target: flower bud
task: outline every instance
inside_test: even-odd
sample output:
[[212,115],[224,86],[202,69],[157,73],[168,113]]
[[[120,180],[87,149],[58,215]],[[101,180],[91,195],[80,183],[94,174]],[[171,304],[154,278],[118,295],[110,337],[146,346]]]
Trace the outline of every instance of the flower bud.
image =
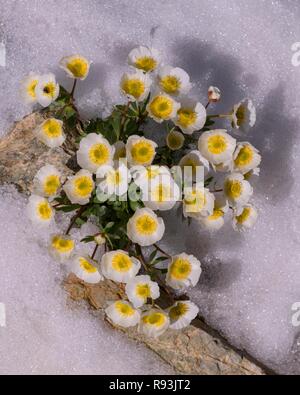
[[208,99],[210,103],[212,102],[216,102],[220,101],[221,96],[221,92],[219,88],[212,86],[210,86],[208,90]]
[[183,135],[181,132],[175,131],[174,130],[168,133],[166,140],[167,146],[173,151],[181,149],[184,143],[184,139],[185,140]]
[[94,235],[94,240],[96,244],[101,245],[105,244],[106,242],[106,240],[104,236],[101,235],[103,234],[99,234],[95,236]]

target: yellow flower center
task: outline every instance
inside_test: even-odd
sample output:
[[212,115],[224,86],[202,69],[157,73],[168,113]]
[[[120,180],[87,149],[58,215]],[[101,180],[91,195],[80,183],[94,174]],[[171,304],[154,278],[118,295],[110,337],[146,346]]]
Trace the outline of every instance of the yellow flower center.
[[39,203],[37,207],[37,211],[39,216],[42,220],[50,220],[53,214],[52,210],[49,203],[46,201],[42,201],[44,202]]
[[56,194],[58,189],[60,186],[60,180],[58,175],[51,175],[47,177],[44,183],[44,191],[47,196],[52,196]]
[[155,150],[153,146],[150,142],[145,141],[141,141],[136,143],[132,146],[131,153],[132,157],[135,162],[142,165],[143,164],[148,163],[152,161],[155,155]]
[[127,254],[122,253],[119,253],[115,254],[112,260],[112,267],[115,271],[120,272],[127,272],[132,268],[133,264],[130,258]]
[[86,197],[90,195],[93,190],[93,180],[88,176],[81,176],[74,179],[74,191],[76,195],[82,197]]
[[122,88],[125,93],[132,96],[136,99],[137,99],[141,96],[142,96],[145,91],[145,85],[142,80],[136,79],[125,79],[122,84]]
[[156,220],[151,216],[147,214],[143,215],[142,215],[136,219],[136,228],[138,233],[142,235],[152,235],[157,229],[158,225]]
[[173,94],[177,94],[179,91],[181,84],[179,79],[175,76],[170,75],[162,78],[159,83],[161,87],[166,93]]
[[37,97],[36,96],[35,89],[38,83],[38,80],[33,80],[31,81],[30,81],[27,87],[27,91],[29,95],[33,98]]
[[171,198],[171,193],[170,188],[168,185],[158,184],[155,189],[152,193],[152,200],[155,202],[161,202],[169,201]]
[[226,195],[232,199],[236,199],[241,195],[243,188],[242,189],[242,184],[240,181],[236,180],[227,180],[225,184],[225,191]]
[[173,104],[172,100],[164,96],[156,96],[152,101],[150,104],[150,109],[153,115],[157,118],[161,119],[165,119],[169,118],[172,113],[173,109]]
[[150,166],[146,169],[147,171],[147,177],[148,179],[152,179],[159,175],[160,173],[160,172],[159,168],[153,167],[154,166]]
[[110,153],[108,147],[104,144],[100,143],[92,146],[89,151],[89,158],[92,163],[100,166],[107,163],[110,157]]
[[69,252],[73,250],[75,245],[74,241],[69,239],[65,239],[58,236],[54,236],[52,239],[52,247],[61,253],[65,253]]
[[171,277],[177,280],[184,280],[188,278],[191,272],[191,266],[190,262],[186,259],[181,258],[177,258],[171,263],[169,271]]
[[191,212],[195,213],[199,212],[205,207],[206,203],[206,198],[205,194],[201,191],[197,190],[190,193],[186,195],[184,201],[186,206],[187,212]]
[[245,145],[245,146],[241,148],[238,154],[238,155],[234,161],[236,167],[241,168],[251,163],[253,159],[253,152],[252,148],[248,145]]
[[212,220],[213,221],[218,219],[222,217],[223,217],[224,213],[222,210],[218,209],[214,209],[213,214],[209,216],[208,215],[208,220]]
[[190,109],[186,109],[182,108],[177,112],[178,117],[178,121],[179,125],[185,128],[186,128],[192,125],[196,122],[197,118],[197,116],[196,112]]
[[159,328],[160,327],[164,325],[166,321],[166,317],[163,313],[157,312],[151,312],[153,313],[149,313],[142,318],[144,324],[155,326]]
[[80,266],[84,271],[90,274],[96,273],[97,272],[97,268],[90,263],[89,261],[84,258],[80,257],[82,258],[79,258]]
[[133,315],[135,311],[131,306],[121,301],[117,301],[116,303],[115,301],[115,307],[116,309],[121,315],[129,317]]
[[150,288],[148,284],[138,284],[136,287],[136,294],[137,296],[146,300],[151,297],[151,292]]
[[210,153],[218,155],[226,151],[227,145],[226,139],[224,136],[220,135],[213,135],[208,138],[207,146]]
[[68,62],[67,65],[67,69],[72,73],[75,78],[83,78],[86,76],[88,69],[88,64],[86,60],[82,58],[74,58]]
[[186,314],[189,310],[189,308],[187,304],[182,302],[178,302],[177,304],[170,309],[169,314],[171,320],[177,320]]
[[154,58],[147,56],[143,56],[145,57],[141,57],[135,60],[135,67],[139,69],[141,69],[146,72],[152,71],[156,68],[157,64],[157,62]]
[[43,90],[44,95],[45,95],[52,98],[55,96],[56,91],[56,87],[55,83],[51,82],[50,82],[46,84],[45,83]]
[[237,222],[240,224],[244,223],[249,217],[251,213],[251,208],[249,207],[245,207],[243,210],[243,211],[240,215],[236,217]]
[[47,119],[49,120],[45,121],[42,127],[43,128],[43,132],[45,133],[47,137],[52,139],[60,137],[62,134],[62,127],[60,122],[59,122],[55,119]]
[[113,171],[115,170],[113,170],[109,172],[107,176],[107,182],[112,185],[119,185],[122,181],[122,176],[119,170]]

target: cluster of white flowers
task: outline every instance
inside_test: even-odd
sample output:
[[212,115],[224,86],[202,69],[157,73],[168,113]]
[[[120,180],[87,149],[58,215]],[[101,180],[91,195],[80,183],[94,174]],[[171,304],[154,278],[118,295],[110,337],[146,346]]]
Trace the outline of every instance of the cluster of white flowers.
[[[159,146],[156,142],[141,135],[133,134],[112,144],[101,133],[90,131],[82,136],[76,154],[77,164],[81,169],[62,182],[62,174],[53,165],[46,165],[39,170],[33,182],[33,195],[29,198],[28,215],[35,224],[48,225],[54,220],[55,210],[61,204],[59,198],[63,195],[70,206],[80,214],[81,210],[91,206],[96,199],[98,204],[116,201],[136,201],[140,203],[134,208],[127,206],[125,210],[128,217],[124,236],[131,246],[137,246],[136,252],[110,248],[99,261],[83,252],[69,234],[72,224],[66,233],[50,235],[49,253],[60,262],[70,261],[70,269],[82,281],[94,284],[106,279],[125,285],[126,299],[110,303],[105,312],[114,324],[126,327],[138,325],[143,333],[153,336],[161,335],[167,328],[180,329],[189,324],[197,316],[198,308],[190,301],[177,300],[168,310],[162,310],[155,302],[160,296],[161,281],[175,294],[198,283],[201,273],[201,264],[197,258],[185,252],[172,257],[157,246],[165,232],[165,222],[156,212],[170,210],[181,203],[183,216],[195,219],[202,227],[211,230],[219,230],[224,224],[224,217],[231,209],[233,227],[237,230],[244,230],[251,227],[257,219],[257,210],[248,202],[254,192],[249,180],[253,174],[258,175],[261,157],[257,149],[248,142],[239,142],[223,129],[201,131],[209,120],[216,116],[207,115],[206,108],[221,99],[221,91],[216,87],[209,87],[207,107],[188,96],[192,86],[189,75],[181,68],[162,65],[159,52],[153,48],[139,47],[130,52],[128,59],[129,65],[135,69],[124,74],[121,79],[120,88],[128,99],[128,109],[132,103],[144,102],[146,114],[157,122],[172,121],[174,126],[167,134],[166,141],[169,152],[181,153],[170,167],[156,161]],[[47,106],[58,98],[59,88],[54,75],[38,76],[32,73],[23,84],[23,92],[27,100]],[[66,140],[63,121],[53,118],[47,118],[33,132],[39,140],[51,148],[61,146]],[[226,115],[219,115],[231,120],[233,128],[240,133],[255,124],[255,110],[250,100],[243,100]],[[72,99],[77,80],[86,79],[91,63],[80,55],[73,55],[62,59],[60,65],[74,80]],[[146,262],[141,248],[151,246],[163,254],[168,263],[165,276],[154,266],[157,279],[153,277],[152,262]],[[225,173],[220,187],[209,188],[212,182],[205,183],[205,177],[212,179],[216,172]],[[97,247],[102,244],[108,246],[106,233],[100,230],[92,238]],[[186,140],[185,134],[191,135],[197,143],[192,146]],[[184,181],[177,174],[184,169]],[[204,178],[199,180],[198,169]],[[195,140],[196,133],[200,133]]]

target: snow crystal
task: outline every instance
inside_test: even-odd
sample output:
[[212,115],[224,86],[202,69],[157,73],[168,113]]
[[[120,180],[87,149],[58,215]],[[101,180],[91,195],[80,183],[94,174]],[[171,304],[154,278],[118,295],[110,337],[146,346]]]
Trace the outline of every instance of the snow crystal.
[[[205,103],[207,86],[214,85],[220,87],[223,94],[221,103],[213,107],[211,111],[227,111],[232,104],[246,96],[253,98],[257,107],[258,119],[257,125],[247,138],[263,153],[261,176],[255,183],[256,196],[253,200],[260,210],[260,218],[255,229],[246,235],[235,234],[227,227],[214,236],[210,236],[194,227],[186,230],[187,237],[176,227],[176,232],[169,237],[168,242],[188,251],[195,253],[203,262],[204,272],[200,285],[192,293],[206,319],[221,331],[236,345],[247,350],[276,370],[286,373],[300,372],[299,330],[291,325],[292,303],[300,301],[299,279],[300,273],[298,260],[300,235],[298,220],[299,197],[300,193],[296,180],[299,173],[299,115],[300,67],[291,66],[292,44],[300,41],[299,2],[291,0],[195,0],[157,1],[133,0],[129,2],[118,0],[90,1],[68,0],[55,1],[43,0],[0,0],[0,41],[6,44],[6,68],[0,67],[0,85],[6,99],[0,101],[0,136],[10,124],[30,110],[19,103],[18,90],[20,79],[31,70],[39,72],[54,71],[60,81],[68,87],[71,83],[57,67],[58,60],[64,55],[79,52],[93,61],[90,77],[78,87],[79,104],[86,116],[106,113],[113,103],[120,100],[118,84],[129,50],[139,44],[152,44],[161,50],[166,62],[186,68],[195,84],[194,93]],[[101,339],[92,322],[84,313],[75,319],[75,313],[67,313],[59,297],[51,299],[53,292],[60,293],[58,277],[42,250],[30,243],[21,220],[21,203],[16,203],[16,212],[5,202],[1,206],[1,221],[9,216],[17,225],[5,223],[1,230],[5,239],[2,285],[0,289],[8,304],[8,322],[14,319],[13,310],[19,308],[22,312],[14,318],[25,317],[25,329],[1,344],[6,354],[1,370],[12,369],[14,358],[20,354],[32,361],[32,370],[38,369],[37,360],[42,364],[39,369],[55,370],[62,352],[64,369],[67,360],[79,370],[80,363],[71,359],[70,343],[61,340],[70,336],[77,348],[85,339],[85,369],[95,369],[95,364],[88,364],[89,353],[95,356],[100,348],[107,350],[105,357],[110,361],[107,342],[116,343],[115,335],[101,327],[106,340]],[[31,291],[25,304],[19,289],[22,280]],[[44,302],[49,296],[49,315],[37,302],[41,297]],[[52,357],[55,363],[45,357],[54,341]],[[116,349],[126,362],[125,353],[112,344],[110,351]],[[22,247],[16,251],[10,241],[16,242],[17,237]],[[38,333],[39,343],[30,338],[34,332]],[[66,331],[77,325],[81,332]],[[51,331],[51,325],[61,331],[61,335]],[[66,319],[66,327],[56,324]],[[43,319],[29,319],[35,314]],[[126,363],[118,369],[129,369]],[[39,269],[49,274],[38,275]],[[114,364],[104,363],[103,369]]]

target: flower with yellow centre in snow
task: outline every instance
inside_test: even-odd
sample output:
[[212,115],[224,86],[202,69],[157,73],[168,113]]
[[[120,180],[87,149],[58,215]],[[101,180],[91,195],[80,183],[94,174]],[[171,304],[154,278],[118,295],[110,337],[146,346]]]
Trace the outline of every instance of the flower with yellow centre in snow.
[[198,148],[201,154],[214,166],[221,164],[225,164],[232,161],[233,154],[236,147],[236,140],[228,134],[226,130],[220,129],[209,131],[203,133],[200,137],[198,143]]
[[63,129],[63,122],[57,119],[53,118],[49,118],[43,122],[38,126],[37,126],[33,132],[37,139],[42,142],[46,145],[51,148],[59,147],[64,143],[66,138]]
[[197,317],[199,310],[199,309],[193,302],[189,301],[177,301],[172,307],[168,309],[168,312],[170,320],[170,328],[173,329],[178,330],[182,329],[186,327]]
[[51,236],[50,241],[49,248],[49,252],[52,257],[59,262],[62,263],[69,259],[73,253],[75,247],[75,243],[73,239],[71,237],[64,235],[56,234]]
[[68,198],[72,204],[77,204],[84,205],[88,203],[94,189],[94,183],[93,178],[91,173],[86,170],[80,170],[75,176],[69,177],[66,183],[63,188]]
[[168,328],[170,324],[170,321],[167,313],[161,310],[157,309],[150,309],[142,314],[140,323],[139,327],[139,331],[147,336],[156,338],[163,334]]
[[21,90],[20,92],[23,99],[25,103],[30,104],[34,104],[37,102],[37,98],[35,90],[38,84],[40,76],[37,74],[32,72],[22,81],[21,86]]
[[233,167],[234,171],[239,172],[245,174],[259,166],[261,161],[261,157],[258,150],[254,146],[247,142],[241,142],[243,143],[238,143],[235,151],[233,157]]
[[249,204],[235,210],[233,220],[233,228],[238,231],[244,231],[252,227],[253,227],[257,220],[258,216],[258,214],[256,208]]
[[134,257],[129,256],[128,252],[121,250],[116,250],[105,253],[102,257],[101,262],[101,269],[104,277],[113,281],[122,283],[126,283],[136,276],[139,271],[141,267],[140,261]]
[[54,218],[54,211],[51,206],[47,199],[43,197],[35,195],[31,195],[29,198],[28,204],[26,210],[27,208],[27,214],[30,219],[32,223],[40,226],[47,226],[51,224],[53,222]]
[[190,78],[188,74],[182,69],[177,67],[176,68],[169,66],[163,66],[158,73],[158,84],[161,90],[168,94],[172,96],[176,96],[188,93],[191,88]]
[[98,269],[94,264],[94,261],[88,257],[81,255],[76,255],[73,260],[71,266],[71,272],[75,274],[78,278],[86,283],[92,284],[96,284],[100,282],[103,278]]
[[80,167],[91,172],[92,173],[96,173],[99,167],[105,165],[113,165],[113,161],[115,149],[104,137],[95,133],[90,133],[85,137],[81,140],[79,148],[77,152],[77,161]]
[[191,286],[195,286],[198,282],[202,271],[200,262],[197,258],[192,255],[187,255],[186,253],[182,253],[173,257],[170,264],[169,263],[166,279],[166,284],[172,288],[178,290],[186,288]]
[[152,210],[157,210],[164,211],[172,209],[175,205],[177,201],[181,200],[181,195],[180,190],[178,186],[174,181],[170,175],[162,175],[143,183],[140,188],[142,193],[141,199],[144,203],[144,205]]
[[144,166],[149,166],[153,162],[156,152],[157,144],[153,141],[144,137],[141,137],[137,135],[133,135],[128,138],[126,145],[126,154],[129,165],[133,166],[137,165]]
[[149,117],[153,118],[156,122],[161,123],[168,120],[173,119],[176,115],[180,107],[180,103],[176,102],[172,97],[164,93],[159,93],[151,98],[146,108],[148,113]]
[[155,165],[151,165],[146,167],[142,166],[135,166],[130,169],[134,183],[140,187],[142,187],[145,183],[147,184],[152,181],[156,178],[158,177],[171,176],[170,172],[168,168],[164,166]]
[[33,183],[33,190],[35,194],[46,197],[50,198],[54,198],[57,194],[61,186],[61,173],[52,165],[45,165],[38,171],[34,178]]
[[256,121],[256,111],[252,101],[253,100],[245,99],[238,103],[239,104],[234,105],[231,116],[232,122],[232,127],[237,130],[239,130],[243,133],[247,132],[249,128],[253,127],[255,125]]
[[138,70],[133,73],[125,73],[122,77],[120,84],[121,92],[127,96],[128,100],[133,101],[137,101],[139,102],[145,100],[149,94],[152,81],[148,74],[145,74],[142,70]]
[[72,56],[67,56],[62,58],[60,61],[60,67],[64,70],[65,70],[68,76],[74,79],[76,79],[85,80],[89,72],[90,64],[90,62],[84,57],[80,55],[70,55]]
[[220,101],[221,97],[221,92],[219,88],[212,86],[210,86],[208,90],[208,97],[209,103],[214,103]]
[[108,166],[101,166],[97,171],[96,175],[98,183],[98,190],[102,193],[106,194],[107,198],[113,195],[120,196],[124,195],[128,191],[128,186],[131,180],[131,174],[126,165],[120,162],[118,167]]
[[206,120],[207,113],[205,107],[200,103],[192,99],[185,98],[180,101],[181,106],[176,115],[174,119],[174,123],[181,129],[183,133],[190,135],[195,131],[200,130],[204,127]]
[[166,143],[169,149],[170,149],[173,151],[175,151],[181,149],[183,146],[185,138],[184,137],[182,133],[178,131],[173,130],[169,132],[166,138]]
[[153,48],[149,48],[144,46],[140,46],[136,48],[135,48],[129,53],[128,58],[128,63],[132,66],[147,73],[156,70],[159,65],[160,61],[160,56],[159,51]]
[[249,200],[253,193],[253,189],[249,182],[245,180],[243,175],[239,173],[232,173],[225,178],[224,185],[224,194],[227,199],[229,203],[232,207],[241,206],[245,205]]
[[140,321],[141,316],[139,310],[135,309],[129,302],[123,300],[119,300],[111,303],[105,310],[106,315],[113,324],[118,325],[125,328],[130,327],[136,326]]
[[185,188],[184,192],[183,207],[183,216],[188,217],[199,219],[203,216],[213,215],[214,203],[215,197],[208,189],[204,187],[202,183],[198,183],[193,185],[193,187],[189,187]]
[[222,194],[218,196],[215,196],[214,209],[212,214],[208,216],[199,218],[199,222],[203,228],[207,229],[210,231],[217,231],[225,224],[224,217],[229,208],[228,202],[227,201]]
[[162,238],[165,231],[165,225],[162,219],[157,216],[151,209],[147,208],[142,208],[136,210],[135,214],[130,218],[127,224],[127,235],[129,239],[133,242],[138,244],[141,246],[148,246],[152,245],[157,242]]
[[160,295],[159,285],[156,282],[152,281],[149,275],[139,275],[130,280],[126,285],[125,289],[127,297],[132,304],[136,308],[142,307],[143,305],[147,303],[148,299],[156,300]]
[[204,175],[208,173],[210,166],[208,160],[201,155],[199,151],[193,150],[181,158],[179,165],[182,169],[184,171],[184,175],[186,179],[190,179],[197,180],[197,182],[203,182]]
[[40,76],[40,77],[37,84],[35,88],[36,99],[39,104],[44,107],[47,107],[54,101],[58,98],[60,89],[59,85],[56,81],[55,75],[51,73],[44,75]]

